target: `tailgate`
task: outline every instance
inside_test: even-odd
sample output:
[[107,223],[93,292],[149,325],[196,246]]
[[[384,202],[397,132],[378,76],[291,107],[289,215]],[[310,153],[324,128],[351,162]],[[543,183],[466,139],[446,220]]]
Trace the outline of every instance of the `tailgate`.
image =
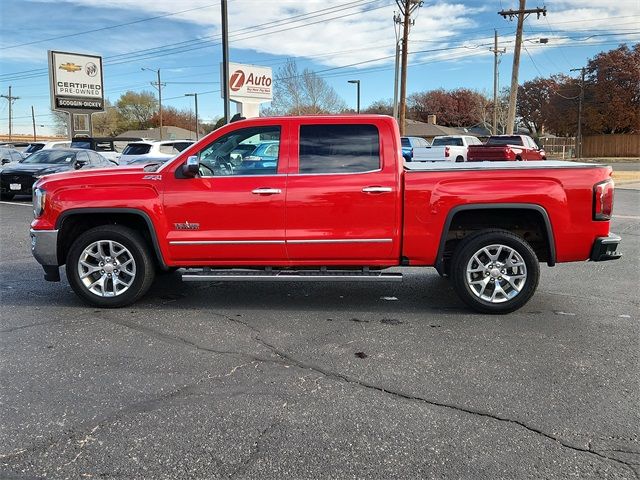
[[445,146],[430,146],[428,147],[414,148],[414,152],[413,156],[412,161],[416,162],[421,161],[445,161],[449,160],[445,156]]

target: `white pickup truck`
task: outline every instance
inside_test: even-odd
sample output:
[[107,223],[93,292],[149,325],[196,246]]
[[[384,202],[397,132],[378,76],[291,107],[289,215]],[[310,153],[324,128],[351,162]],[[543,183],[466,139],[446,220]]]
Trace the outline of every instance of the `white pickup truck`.
[[476,137],[468,135],[449,135],[447,136],[438,136],[434,137],[431,146],[419,149],[415,149],[411,162],[436,162],[440,161],[463,162],[467,162],[467,150],[470,145],[482,145],[482,142]]

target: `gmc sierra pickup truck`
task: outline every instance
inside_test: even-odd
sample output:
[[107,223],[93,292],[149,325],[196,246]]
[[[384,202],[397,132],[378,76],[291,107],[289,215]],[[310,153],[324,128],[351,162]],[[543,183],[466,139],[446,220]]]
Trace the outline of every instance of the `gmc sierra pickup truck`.
[[[33,197],[35,218],[31,225],[31,249],[49,281],[60,281],[59,266],[66,265],[67,278],[75,292],[88,303],[103,307],[120,307],[136,301],[150,288],[156,271],[180,268],[183,281],[400,281],[402,273],[386,271],[393,266],[435,267],[441,275],[448,276],[461,299],[476,311],[505,314],[522,306],[532,297],[539,280],[539,263],[618,259],[617,248],[620,238],[609,233],[614,187],[609,166],[563,162],[434,163],[417,170],[404,169],[397,123],[390,117],[371,115],[348,116],[259,118],[234,122],[213,132],[164,165],[54,174],[37,180]],[[255,145],[265,142],[278,142],[278,153],[266,160],[233,156],[239,145]]]
[[524,135],[497,135],[490,137],[484,145],[469,145],[467,157],[467,161],[514,161],[537,160],[546,160],[546,154],[543,149],[539,147],[531,137]]

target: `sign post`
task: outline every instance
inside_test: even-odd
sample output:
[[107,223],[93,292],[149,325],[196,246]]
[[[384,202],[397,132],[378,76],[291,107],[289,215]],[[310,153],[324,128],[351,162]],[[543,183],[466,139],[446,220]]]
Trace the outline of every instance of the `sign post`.
[[102,57],[98,56],[67,52],[49,51],[49,69],[51,104],[52,110],[65,112],[69,113],[69,133],[71,138],[79,134],[91,136],[92,132],[91,117],[92,113],[104,111],[104,97]]
[[[258,117],[260,104],[271,101],[273,97],[273,86],[272,69],[268,67],[233,63],[229,63],[229,82],[228,87],[230,100],[234,102],[238,107],[238,111],[243,117],[248,118]],[[221,84],[224,85],[224,78]]]

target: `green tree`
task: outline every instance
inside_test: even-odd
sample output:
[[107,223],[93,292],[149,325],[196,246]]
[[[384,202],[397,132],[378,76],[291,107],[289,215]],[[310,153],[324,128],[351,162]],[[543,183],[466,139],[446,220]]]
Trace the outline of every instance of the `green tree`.
[[155,95],[151,92],[146,91],[138,93],[132,91],[128,91],[120,97],[116,103],[117,110],[123,121],[123,126],[127,129],[145,129],[152,126],[151,120],[158,108],[158,103]]

